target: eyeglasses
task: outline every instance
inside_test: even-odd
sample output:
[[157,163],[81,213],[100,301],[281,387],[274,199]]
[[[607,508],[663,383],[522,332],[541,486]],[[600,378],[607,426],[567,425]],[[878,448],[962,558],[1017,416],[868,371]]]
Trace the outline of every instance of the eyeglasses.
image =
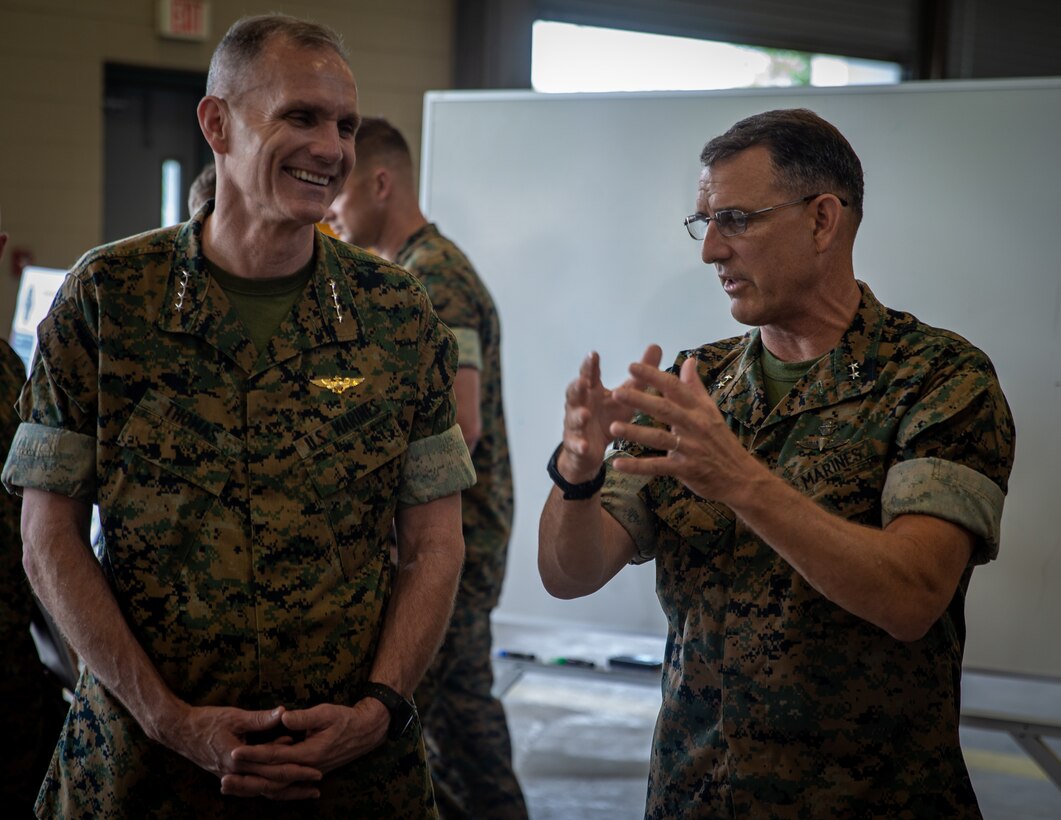
[[[688,216],[683,220],[689,234],[693,239],[701,241],[705,238],[710,221],[714,221],[719,231],[723,236],[732,237],[744,233],[747,228],[748,220],[779,209],[808,202],[822,195],[822,193],[815,193],[792,201],[750,212],[746,212],[738,209],[729,209],[717,211],[713,217],[699,212]],[[838,198],[843,207],[847,207],[848,203],[842,198]]]

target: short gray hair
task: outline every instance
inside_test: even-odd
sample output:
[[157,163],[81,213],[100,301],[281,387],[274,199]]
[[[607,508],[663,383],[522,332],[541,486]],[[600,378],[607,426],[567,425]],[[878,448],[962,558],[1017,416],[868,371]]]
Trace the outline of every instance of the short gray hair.
[[349,65],[349,57],[340,35],[329,27],[313,22],[278,13],[242,17],[232,25],[217,46],[212,57],[207,78],[206,94],[223,97],[232,93],[233,87],[240,88],[245,73],[259,56],[268,42],[277,37],[308,50],[332,50]]
[[850,144],[836,127],[808,109],[778,109],[747,117],[707,143],[701,154],[701,163],[705,168],[727,159],[753,146],[762,145],[769,151],[777,182],[790,191],[793,196],[815,193],[832,193],[848,200],[857,225],[861,220],[863,211],[864,179],[861,163]]

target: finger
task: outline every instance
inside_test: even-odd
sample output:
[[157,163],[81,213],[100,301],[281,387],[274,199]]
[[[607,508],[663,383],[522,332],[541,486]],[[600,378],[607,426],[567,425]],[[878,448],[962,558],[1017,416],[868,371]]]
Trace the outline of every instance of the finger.
[[639,362],[631,364],[630,372],[633,377],[647,386],[654,388],[663,395],[668,397],[688,399],[687,385],[672,373]]
[[[650,368],[653,372],[657,372],[662,358],[662,348],[655,344],[650,344],[645,350],[640,361],[636,363],[640,366]],[[629,378],[623,383],[622,387],[640,390],[645,390],[648,385],[642,380],[634,376],[631,370],[631,378]]]
[[600,360],[598,352],[592,350],[583,360],[580,367],[580,377],[584,379],[592,386],[600,383]]
[[613,466],[618,472],[636,475],[659,476],[677,476],[680,465],[674,458],[666,456],[658,457],[618,458],[613,460]]
[[584,380],[580,379],[570,385],[566,398],[564,412],[564,427],[565,437],[568,432],[572,432],[581,437],[586,425],[591,421],[592,414],[588,406],[589,402],[588,390],[585,386]]
[[701,392],[706,393],[707,389],[700,377],[696,359],[691,357],[684,360],[680,369],[679,380],[684,384],[688,385],[695,392]]
[[[658,395],[624,386],[615,390],[617,399],[626,405],[658,421],[671,426],[679,425],[685,418],[684,408],[679,406],[672,398]],[[616,422],[609,426],[609,434],[615,435],[614,430]]]
[[236,747],[230,754],[238,774],[254,775],[284,782],[292,782],[296,780],[316,780],[321,778],[321,771],[305,762],[309,752],[304,748],[305,744],[290,744],[269,743]]
[[294,731],[312,732],[328,726],[334,721],[334,712],[329,713],[323,706],[318,706],[307,709],[288,711],[282,716],[282,721],[285,727]]
[[231,729],[238,734],[245,734],[251,732],[270,730],[280,725],[282,716],[285,711],[283,705],[271,710],[248,711],[237,713]]

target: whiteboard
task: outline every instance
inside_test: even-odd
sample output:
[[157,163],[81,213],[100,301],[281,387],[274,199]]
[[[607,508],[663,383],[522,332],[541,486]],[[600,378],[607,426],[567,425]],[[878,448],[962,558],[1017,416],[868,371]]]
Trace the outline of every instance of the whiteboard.
[[866,179],[865,216],[855,246],[855,271],[885,304],[964,335],[991,356],[1015,416],[1018,453],[1004,513],[1000,559],[974,571],[968,598],[966,668],[1061,677],[1061,526],[1061,275],[1054,254],[1061,228],[1061,79],[998,82],[926,83],[855,89],[774,89],[689,93],[540,95],[532,92],[439,92],[425,97],[421,197],[423,209],[469,255],[496,300],[502,321],[504,393],[516,489],[516,519],[499,615],[662,634],[666,626],[654,593],[654,565],[626,568],[603,590],[579,601],[558,601],[544,591],[536,569],[537,521],[550,484],[544,464],[561,437],[563,393],[587,351],[600,351],[605,385],[617,384],[650,341],[663,345],[665,363],[678,351],[745,331],[729,315],[728,300],[681,223],[694,209],[702,144],[746,115],[778,107],[807,106],[841,128],[862,160]]

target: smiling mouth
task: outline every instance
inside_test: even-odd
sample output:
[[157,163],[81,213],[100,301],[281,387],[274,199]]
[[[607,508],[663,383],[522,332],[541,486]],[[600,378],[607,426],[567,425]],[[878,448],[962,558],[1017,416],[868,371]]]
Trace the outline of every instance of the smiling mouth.
[[316,174],[310,172],[302,169],[287,169],[289,174],[298,180],[319,186],[327,186],[332,180],[331,176]]

